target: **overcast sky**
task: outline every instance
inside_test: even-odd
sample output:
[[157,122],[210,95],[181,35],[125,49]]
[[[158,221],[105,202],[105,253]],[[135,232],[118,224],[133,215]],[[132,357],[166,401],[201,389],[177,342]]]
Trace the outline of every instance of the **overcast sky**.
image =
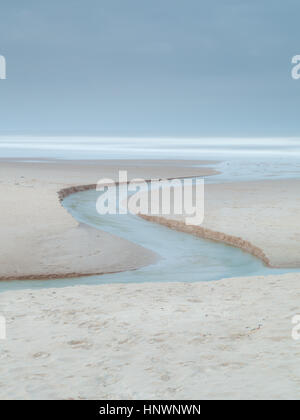
[[0,132],[39,133],[117,134],[199,136],[300,136],[300,81],[291,79],[292,56],[300,53],[300,0],[84,0],[25,0],[13,0],[0,5],[0,53],[7,59],[7,80],[0,80]]

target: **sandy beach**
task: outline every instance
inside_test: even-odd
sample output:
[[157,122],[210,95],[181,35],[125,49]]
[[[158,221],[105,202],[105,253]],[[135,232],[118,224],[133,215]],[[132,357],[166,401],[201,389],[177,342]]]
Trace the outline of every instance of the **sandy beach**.
[[[7,319],[7,339],[1,341],[0,399],[80,399],[186,398],[205,399],[298,398],[300,375],[297,362],[300,355],[299,343],[291,338],[292,317],[300,312],[297,288],[300,278],[298,274],[235,278],[206,283],[168,283],[122,284],[7,291],[0,294],[0,312]],[[77,163],[59,162],[27,164],[1,161],[1,191],[3,198],[1,213],[1,278],[57,277],[83,273],[103,273],[137,268],[155,261],[158,256],[148,250],[109,234],[78,224],[60,205],[57,192],[63,188],[96,183],[100,177],[116,177],[118,168],[127,169],[131,177],[162,177],[207,175],[215,173],[207,167],[194,167],[188,162],[152,162],[145,165],[134,162]],[[300,181],[267,181],[259,183],[247,183],[206,186],[206,217],[203,227],[221,235],[217,240],[226,241],[226,234],[241,238],[261,249],[272,266],[299,266],[297,193]]]
[[0,397],[10,399],[79,399],[83,398],[96,399],[218,399],[286,399],[299,398],[300,374],[299,362],[300,352],[300,342],[291,339],[292,316],[300,313],[298,288],[300,279],[300,274],[290,275],[229,279],[217,282],[193,284],[173,283],[84,286],[55,289],[15,291],[1,294],[1,309],[7,318],[8,339],[1,343],[1,364]]
[[[1,102],[0,141],[0,400],[95,400],[91,413],[132,419],[136,415],[196,415],[205,414],[205,400],[283,400],[300,400],[300,127],[299,122],[300,80],[299,1],[137,1],[56,1],[1,2],[0,87]],[[77,405],[72,408],[78,417]]]

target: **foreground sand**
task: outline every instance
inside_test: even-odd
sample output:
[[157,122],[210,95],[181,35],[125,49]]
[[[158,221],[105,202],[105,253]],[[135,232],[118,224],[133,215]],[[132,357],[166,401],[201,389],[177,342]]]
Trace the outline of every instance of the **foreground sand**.
[[61,206],[58,199],[58,191],[64,188],[85,184],[96,184],[100,178],[118,179],[118,169],[127,170],[129,179],[140,177],[144,178],[207,175],[215,173],[212,169],[204,167],[191,167],[202,163],[197,161],[120,161],[116,160],[79,162],[63,161],[23,163],[0,160],[0,190],[1,198],[0,237],[0,279],[26,279],[72,277],[81,275],[98,274],[134,269],[152,263],[157,257],[154,253],[139,246],[109,234],[78,224]]
[[90,398],[95,399],[168,398],[221,399],[242,398],[298,399],[300,386],[300,343],[291,339],[292,324],[290,319],[300,311],[299,273],[282,276],[230,279],[209,283],[187,284],[162,284],[80,286],[58,289],[30,290],[6,292],[1,295],[2,309],[7,318],[8,339],[0,342],[1,356],[0,398],[48,398]]

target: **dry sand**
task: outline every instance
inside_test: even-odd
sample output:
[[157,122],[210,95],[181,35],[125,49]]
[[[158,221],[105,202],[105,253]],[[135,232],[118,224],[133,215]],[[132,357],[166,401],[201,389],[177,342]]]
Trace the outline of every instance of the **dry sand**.
[[282,276],[230,279],[209,283],[187,284],[163,284],[80,286],[58,289],[11,291],[1,295],[2,308],[7,320],[7,340],[0,342],[1,350],[0,398],[20,399],[40,398],[145,399],[153,398],[162,399],[191,398],[198,399],[237,398],[300,399],[300,341],[294,341],[291,337],[293,315],[300,313],[300,294],[299,290],[300,274]]

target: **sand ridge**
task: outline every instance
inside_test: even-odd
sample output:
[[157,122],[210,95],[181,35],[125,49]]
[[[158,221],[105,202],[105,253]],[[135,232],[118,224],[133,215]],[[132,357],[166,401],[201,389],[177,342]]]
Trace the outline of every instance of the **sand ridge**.
[[139,216],[146,220],[153,222],[158,223],[172,229],[183,232],[198,236],[202,238],[224,243],[241,249],[245,251],[262,260],[265,264],[265,265],[271,267],[270,262],[263,251],[263,250],[255,246],[248,241],[246,241],[241,238],[208,229],[200,226],[186,225],[185,222],[180,221],[176,220],[172,220],[166,217],[156,216],[151,216],[139,213]]
[[193,234],[205,238],[228,244],[242,249],[260,259],[269,267],[278,268],[300,268],[300,254],[299,250],[300,232],[300,209],[299,202],[300,180],[296,179],[289,179],[285,180],[275,180],[239,182],[233,183],[205,184],[204,204],[205,204],[204,220],[201,226],[186,225],[184,221],[186,215],[161,215],[153,216],[149,214],[140,214],[144,219],[159,223],[173,229]]

